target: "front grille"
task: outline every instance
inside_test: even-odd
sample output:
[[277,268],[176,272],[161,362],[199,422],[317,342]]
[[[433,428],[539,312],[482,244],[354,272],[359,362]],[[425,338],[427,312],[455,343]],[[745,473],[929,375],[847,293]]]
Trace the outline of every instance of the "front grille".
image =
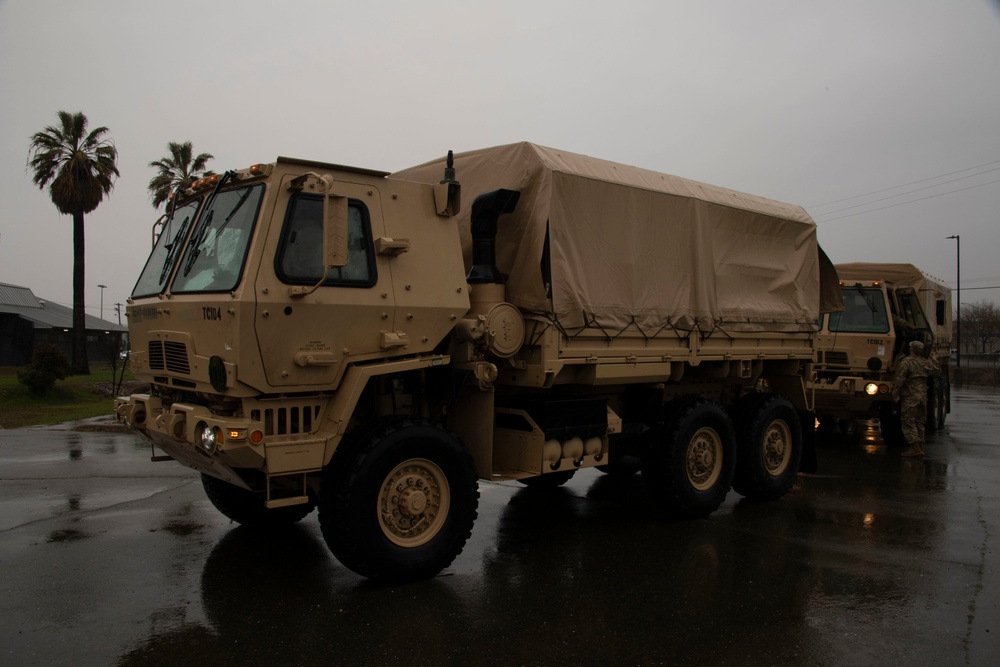
[[829,351],[825,353],[825,362],[829,365],[848,366],[848,356],[846,352]]
[[319,416],[320,406],[316,404],[308,404],[304,404],[285,407],[267,408],[251,410],[251,419],[255,421],[263,421],[265,435],[274,435],[279,436],[306,433],[312,432]]
[[190,368],[186,345],[178,342],[154,340],[149,342],[148,349],[149,365],[151,370],[167,370],[171,372],[185,375],[190,374]]

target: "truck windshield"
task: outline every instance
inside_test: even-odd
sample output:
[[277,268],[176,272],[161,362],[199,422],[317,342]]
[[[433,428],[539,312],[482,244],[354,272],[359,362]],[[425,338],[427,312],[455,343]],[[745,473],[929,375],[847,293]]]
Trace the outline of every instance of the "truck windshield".
[[844,286],[842,292],[845,307],[844,311],[831,314],[829,320],[829,332],[889,333],[889,322],[883,293],[877,289],[868,289],[858,286],[848,287]]
[[131,295],[137,297],[156,295],[163,292],[180,252],[202,200],[200,197],[177,208],[161,232]]
[[253,230],[263,189],[260,184],[218,193],[209,207],[202,214],[194,228],[179,264],[171,289],[172,293],[199,292],[221,292],[233,290],[239,282],[246,253]]

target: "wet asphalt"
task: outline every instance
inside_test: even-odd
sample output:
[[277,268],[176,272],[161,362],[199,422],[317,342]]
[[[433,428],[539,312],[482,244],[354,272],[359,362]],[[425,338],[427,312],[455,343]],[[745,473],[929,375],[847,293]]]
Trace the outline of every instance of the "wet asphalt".
[[196,474],[174,462],[154,463],[139,437],[92,423],[0,431],[0,662],[7,665],[155,665],[159,664],[330,665],[708,664],[715,665],[994,665],[1000,654],[1000,393],[967,389],[955,391],[953,412],[944,431],[930,436],[924,460],[907,460],[881,443],[876,425],[860,424],[855,441],[826,442],[819,449],[819,473],[801,477],[789,496],[772,503],[747,503],[732,492],[721,509],[707,519],[670,523],[659,519],[638,475],[620,479],[585,470],[556,493],[541,493],[513,484],[482,484],[479,517],[471,540],[454,564],[434,580],[397,587],[374,587],[338,564],[323,543],[315,513],[294,528],[262,537],[227,521],[207,502]]

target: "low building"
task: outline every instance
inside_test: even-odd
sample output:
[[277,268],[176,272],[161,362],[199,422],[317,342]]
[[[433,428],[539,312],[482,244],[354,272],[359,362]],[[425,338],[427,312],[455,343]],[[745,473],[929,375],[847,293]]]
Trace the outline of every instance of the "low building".
[[[29,288],[0,282],[0,366],[23,366],[30,363],[35,345],[46,343],[57,345],[70,359],[72,352],[73,313],[72,308],[37,298]],[[90,315],[85,316],[88,361],[92,363],[103,363],[117,357],[125,345],[127,326],[107,321]]]

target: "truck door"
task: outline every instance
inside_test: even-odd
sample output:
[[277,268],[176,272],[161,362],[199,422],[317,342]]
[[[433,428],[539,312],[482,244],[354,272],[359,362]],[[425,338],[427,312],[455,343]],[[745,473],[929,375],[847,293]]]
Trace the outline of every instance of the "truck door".
[[898,309],[897,316],[907,323],[913,330],[906,332],[897,332],[900,343],[899,354],[906,353],[906,348],[901,346],[913,340],[921,341],[929,352],[933,344],[934,338],[932,329],[926,317],[915,289],[911,288],[896,288],[895,293]]
[[294,174],[283,179],[271,223],[268,244],[272,258],[263,257],[258,277],[256,325],[257,338],[267,380],[273,386],[295,386],[318,385],[332,389],[338,384],[348,362],[381,356],[380,332],[393,330],[394,299],[389,268],[385,258],[375,254],[373,238],[384,234],[379,192],[370,185],[335,183],[332,192],[348,199],[348,263],[344,266],[325,269],[322,264],[323,205],[321,197],[288,188]]

